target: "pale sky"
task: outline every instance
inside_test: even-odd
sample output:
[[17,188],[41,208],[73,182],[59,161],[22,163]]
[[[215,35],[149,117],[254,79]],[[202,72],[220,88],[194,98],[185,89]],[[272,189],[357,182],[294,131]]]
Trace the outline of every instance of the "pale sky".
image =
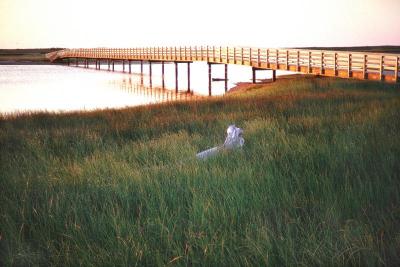
[[86,47],[121,47],[187,45],[206,45],[276,47],[322,46],[385,45],[400,45],[400,0],[239,0],[222,1],[216,0],[109,0],[105,1],[97,0],[0,0],[0,48],[67,47],[71,48]]

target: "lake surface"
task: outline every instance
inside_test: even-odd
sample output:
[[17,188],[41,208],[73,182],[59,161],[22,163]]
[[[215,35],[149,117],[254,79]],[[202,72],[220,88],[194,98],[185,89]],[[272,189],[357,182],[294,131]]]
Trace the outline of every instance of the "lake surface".
[[[175,94],[175,64],[165,64],[165,80],[166,90],[162,90],[161,64],[152,64],[152,88],[149,88],[149,65],[144,63],[144,74],[141,78],[139,64],[132,64],[132,74],[127,73],[128,69],[127,63],[125,67],[125,74],[122,70],[122,65],[115,65],[115,72],[107,71],[107,65],[102,65],[102,70],[95,70],[92,64],[88,70],[82,67],[54,65],[0,65],[0,113],[43,111],[59,112],[127,107],[150,104],[168,101],[197,99],[202,96],[208,95],[208,67],[205,62],[191,63],[191,89],[194,94],[187,94],[187,64],[179,64],[179,94]],[[228,70],[228,88],[232,88],[239,82],[250,82],[252,72],[250,67],[229,65]],[[224,81],[212,82],[212,95],[218,95],[224,94]],[[212,78],[224,78],[224,65],[212,65]],[[271,71],[257,72],[257,78],[270,78]]]

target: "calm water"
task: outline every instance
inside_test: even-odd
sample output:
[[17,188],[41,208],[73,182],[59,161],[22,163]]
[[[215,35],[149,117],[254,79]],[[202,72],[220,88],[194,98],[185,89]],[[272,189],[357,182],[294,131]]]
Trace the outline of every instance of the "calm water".
[[[37,111],[48,111],[57,112],[114,108],[143,105],[179,99],[192,99],[208,94],[208,68],[206,63],[191,63],[191,88],[194,92],[194,96],[184,93],[187,89],[187,64],[179,64],[179,84],[180,94],[175,94],[175,68],[173,64],[165,64],[165,82],[167,90],[161,90],[161,65],[152,63],[152,70],[153,75],[152,88],[149,88],[148,64],[144,65],[143,85],[141,85],[140,65],[132,65],[132,74],[122,73],[122,65],[115,65],[115,72],[107,71],[107,66],[102,64],[102,70],[95,70],[92,64],[88,70],[82,67],[51,65],[0,65],[0,113],[7,113]],[[251,67],[229,65],[229,79],[228,88],[234,87],[237,82],[248,82],[251,78]],[[224,93],[224,82],[212,82],[213,95],[220,95]],[[213,78],[222,78],[224,74],[224,65],[213,65]],[[270,78],[270,72],[258,72],[258,78]],[[127,64],[124,69],[128,71]]]

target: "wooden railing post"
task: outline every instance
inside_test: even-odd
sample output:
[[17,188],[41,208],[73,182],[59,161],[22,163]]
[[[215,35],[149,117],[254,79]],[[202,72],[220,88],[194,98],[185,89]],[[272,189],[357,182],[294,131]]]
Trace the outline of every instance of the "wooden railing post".
[[177,57],[177,48],[175,45],[174,50],[173,60],[177,61],[175,60],[179,59]]
[[215,57],[216,59],[215,52],[215,46],[213,46],[213,60],[215,63]]
[[311,73],[312,69],[311,71],[311,65],[312,55],[311,51],[308,51],[308,73]]
[[221,64],[222,60],[222,46],[220,46],[219,49],[219,61]]
[[258,49],[257,54],[257,64],[259,68],[261,65],[261,59],[260,61],[261,58],[260,53],[260,49]]
[[398,82],[398,78],[399,66],[399,57],[396,56],[395,65],[395,73],[394,78],[395,82]]
[[383,67],[384,62],[384,58],[383,54],[380,58],[380,80],[382,81],[384,76],[383,75],[384,65]]
[[267,67],[270,68],[270,64],[269,53],[269,49],[267,49],[266,54]]

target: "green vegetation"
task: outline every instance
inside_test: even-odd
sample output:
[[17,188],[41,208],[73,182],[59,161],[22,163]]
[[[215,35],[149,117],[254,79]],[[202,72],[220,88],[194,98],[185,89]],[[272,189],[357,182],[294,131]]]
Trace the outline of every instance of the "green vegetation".
[[45,48],[39,49],[0,49],[0,64],[40,64],[49,63],[49,61],[45,55],[50,52],[60,50],[60,48]]
[[[160,265],[197,266],[358,266],[400,266],[400,86],[376,82],[317,78],[299,78],[295,80],[284,79],[272,84],[254,86],[251,90],[198,102],[174,103],[128,109],[66,114],[33,114],[2,117],[0,121],[0,145],[1,149],[0,174],[0,266],[52,265],[83,266],[156,266]],[[244,129],[245,147],[240,151],[222,154],[205,161],[195,160],[196,152],[223,143],[227,126],[233,123]]]

